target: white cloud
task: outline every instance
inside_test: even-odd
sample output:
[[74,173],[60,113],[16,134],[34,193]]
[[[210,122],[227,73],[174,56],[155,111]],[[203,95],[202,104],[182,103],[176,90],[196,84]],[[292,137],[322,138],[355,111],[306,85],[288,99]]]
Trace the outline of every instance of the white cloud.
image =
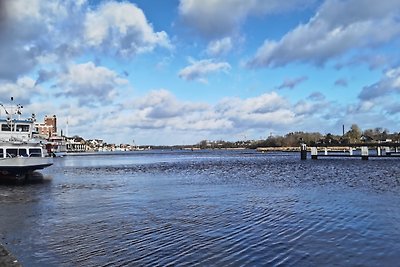
[[79,98],[81,103],[88,102],[102,102],[107,101],[117,94],[117,88],[125,85],[129,82],[122,78],[115,72],[105,67],[95,66],[93,62],[83,63],[85,64],[71,65],[66,73],[60,75],[58,84],[62,90],[61,94]]
[[27,2],[23,0],[5,0],[1,2],[0,22],[0,61],[4,63],[0,67],[0,79],[16,81],[21,76],[35,70],[38,65],[46,64],[49,71],[71,64],[71,60],[85,52],[89,48],[92,53],[94,48],[99,51],[115,55],[132,56],[136,54],[151,51],[158,47],[171,48],[170,41],[167,34],[163,31],[156,32],[146,18],[142,10],[132,4],[124,2],[123,3],[108,1],[95,7],[89,6],[86,0],[75,1],[71,0],[34,0]]
[[110,49],[115,52],[127,56],[134,55],[140,53],[152,51],[159,46],[169,48],[171,45],[167,33],[163,31],[159,32],[155,32],[151,24],[149,24],[142,10],[133,4],[125,2],[120,3],[116,2],[106,2],[97,9],[88,13],[84,24],[85,34],[84,39],[90,46],[103,48],[106,51]]
[[370,68],[368,69],[373,70],[381,68],[385,66],[389,66],[393,64],[395,62],[395,58],[390,58],[390,56],[389,55],[377,54],[373,53],[375,54],[363,54],[357,55],[353,57],[346,61],[342,62],[339,61],[336,65],[335,63],[335,68],[340,69],[344,67],[349,67],[358,66],[361,64],[365,64]]
[[[218,140],[216,139],[235,140],[245,132],[249,138],[258,138],[272,131],[276,134],[284,134],[291,131],[321,131],[321,124],[325,125],[322,131],[333,132],[341,132],[341,124],[357,123],[363,128],[377,126],[367,119],[375,119],[382,115],[376,107],[378,102],[370,101],[364,101],[348,106],[326,100],[322,94],[313,94],[307,99],[292,103],[286,98],[275,92],[266,93],[253,97],[245,98],[233,97],[224,99],[215,105],[211,105],[192,101],[182,101],[169,91],[164,89],[152,91],[141,97],[137,97],[126,101],[124,105],[105,105],[102,110],[94,109],[87,105],[82,106],[66,99],[58,115],[61,127],[65,128],[66,120],[69,116],[70,135],[77,134],[82,135],[86,138],[100,138],[108,142],[126,142],[133,139],[138,143],[157,144],[192,144],[204,139]],[[380,126],[387,127],[391,116],[383,116]],[[397,112],[393,100],[390,104],[390,112]]]
[[31,70],[35,65],[37,61],[37,56],[43,52],[41,48],[44,45],[36,38],[39,35],[48,33],[45,15],[39,11],[46,9],[46,5],[37,0],[31,1],[27,9],[26,2],[21,0],[15,1],[2,1],[3,15],[0,30],[0,60],[2,63],[0,67],[0,79],[16,80],[18,76]]
[[39,64],[46,59],[48,64],[54,63],[65,62],[69,55],[76,52],[78,44],[83,42],[76,41],[80,35],[80,25],[78,28],[84,2],[78,2],[70,0],[63,1],[57,0],[33,0],[28,2],[21,0],[17,0],[9,1],[2,1],[2,10],[0,26],[0,61],[4,63],[0,67],[0,79],[11,80],[16,80],[21,76],[30,72]]
[[9,82],[0,85],[0,103],[7,104],[13,96],[17,104],[25,104],[30,103],[30,101],[35,95],[40,94],[42,90],[36,86],[36,81],[26,76],[25,76],[18,79],[15,83]]
[[215,40],[210,42],[207,48],[207,53],[211,56],[217,56],[224,55],[231,51],[233,44],[232,45],[232,40],[230,37],[226,37],[221,39]]
[[359,95],[360,100],[373,100],[379,98],[381,98],[394,93],[400,93],[400,67],[397,68],[391,69],[385,72],[385,73],[381,80],[376,83],[369,86],[364,87]]
[[193,130],[205,131],[228,126],[226,120],[216,117],[209,105],[200,103],[188,102],[179,101],[172,93],[164,89],[159,90],[153,90],[143,97],[124,103],[124,109],[125,113],[120,114],[117,118],[111,118],[107,121],[107,125],[116,126],[123,124],[130,128],[139,129],[157,129],[178,131]]
[[294,88],[300,84],[308,79],[306,76],[302,76],[300,77],[288,79],[285,79],[282,84],[277,87],[277,89],[282,89],[287,88],[292,89]]
[[296,121],[296,114],[291,109],[290,103],[284,98],[275,93],[268,93],[257,97],[244,99],[236,98],[227,98],[221,101],[216,106],[192,102],[180,102],[175,96],[165,89],[153,91],[143,97],[131,102],[127,102],[124,106],[123,112],[116,117],[110,117],[104,123],[110,127],[124,125],[129,128],[145,130],[151,130],[175,132],[185,131],[189,134],[196,131],[201,131],[211,133],[215,136],[225,133],[231,134],[245,131],[250,128],[263,129],[269,127],[288,127]]
[[240,128],[247,127],[264,128],[271,127],[274,125],[287,125],[294,122],[295,113],[290,110],[290,103],[285,99],[274,92],[270,93],[266,93],[256,97],[244,99],[236,98],[226,98],[219,103],[215,108],[216,111],[220,116],[225,117],[234,122],[234,126]]
[[391,0],[386,0],[380,1],[378,6],[374,0],[352,0],[348,1],[334,0],[327,0],[319,9],[315,16],[306,24],[302,24],[289,32],[278,41],[270,40],[266,40],[263,45],[259,48],[253,59],[248,62],[249,67],[276,67],[285,65],[294,62],[309,62],[318,65],[323,65],[329,60],[336,57],[341,56],[355,48],[371,48],[378,45],[383,44],[399,36],[400,32],[400,23],[397,17],[400,10],[400,2]]
[[275,13],[290,10],[297,8],[304,7],[315,1],[313,0],[288,0],[284,1],[276,0],[271,0],[267,1],[261,0],[252,0],[248,1],[236,0],[205,0],[201,1],[193,0],[180,0],[179,8],[179,12],[185,22],[191,27],[202,35],[206,37],[218,38],[228,36],[238,30],[238,29],[248,16],[253,15],[261,15]]
[[179,72],[179,77],[185,80],[190,80],[188,81],[196,80],[205,83],[207,83],[207,79],[204,77],[210,74],[220,72],[228,72],[231,68],[230,64],[226,62],[215,62],[214,60],[210,59],[204,59],[206,60],[195,61],[191,61],[191,65],[186,67]]
[[168,91],[164,89],[150,91],[146,96],[131,104],[139,109],[146,118],[159,119],[163,119],[176,117],[182,114],[197,111],[208,107],[204,105],[192,103],[180,103],[173,94]]

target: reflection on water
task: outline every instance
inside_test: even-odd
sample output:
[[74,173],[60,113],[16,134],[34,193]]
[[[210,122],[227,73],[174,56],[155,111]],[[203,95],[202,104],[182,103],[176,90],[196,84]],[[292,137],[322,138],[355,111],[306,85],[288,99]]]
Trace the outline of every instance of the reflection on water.
[[391,159],[366,161],[333,159],[300,161],[297,154],[265,154],[222,151],[180,152],[170,151],[70,157],[56,159],[53,167],[43,170],[42,182],[29,182],[21,186],[0,184],[0,238],[25,266],[65,266],[208,265],[290,265],[299,266],[322,265],[396,266],[400,257],[400,194],[400,180],[396,167],[399,160]]

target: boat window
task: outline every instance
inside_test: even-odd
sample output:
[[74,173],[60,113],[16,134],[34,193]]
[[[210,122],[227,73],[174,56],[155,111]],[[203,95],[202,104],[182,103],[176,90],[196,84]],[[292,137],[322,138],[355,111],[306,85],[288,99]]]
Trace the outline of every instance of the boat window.
[[2,124],[1,126],[1,130],[4,131],[11,131],[11,125],[6,124]]
[[29,132],[29,125],[19,125],[19,123],[16,127],[16,130],[19,131],[25,132]]
[[27,157],[28,156],[27,151],[28,150],[24,148],[20,148],[19,150],[18,148],[18,155],[20,156]]
[[30,149],[29,150],[29,156],[32,157],[41,157],[41,149],[36,148],[32,148]]
[[18,150],[16,149],[6,149],[7,158],[8,157],[16,157],[17,155]]
[[0,152],[0,158],[3,158],[4,156],[4,151],[1,147]]

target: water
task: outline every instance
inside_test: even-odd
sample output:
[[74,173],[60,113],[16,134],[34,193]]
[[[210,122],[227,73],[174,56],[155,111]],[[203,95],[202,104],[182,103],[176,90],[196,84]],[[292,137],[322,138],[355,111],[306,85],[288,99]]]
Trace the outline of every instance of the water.
[[357,159],[328,159],[300,161],[298,154],[273,153],[261,154],[251,151],[209,151],[189,152],[179,151],[157,152],[152,151],[110,155],[56,157],[54,166],[40,172],[44,174],[23,185],[0,184],[0,241],[26,266],[219,266],[397,266],[400,259],[400,191],[399,159],[375,159],[364,161]]

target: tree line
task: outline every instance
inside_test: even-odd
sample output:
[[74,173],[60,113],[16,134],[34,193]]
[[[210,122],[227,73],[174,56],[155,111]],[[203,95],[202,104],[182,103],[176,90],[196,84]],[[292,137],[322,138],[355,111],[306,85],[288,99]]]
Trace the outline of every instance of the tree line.
[[394,142],[400,142],[400,133],[398,132],[391,133],[386,129],[380,127],[363,130],[356,124],[353,124],[348,131],[341,135],[335,135],[330,133],[324,134],[317,132],[303,132],[301,131],[288,133],[282,136],[277,135],[271,136],[264,140],[253,140],[230,142],[221,140],[212,142],[205,140],[199,142],[196,146],[201,149],[214,148],[246,148],[253,149],[259,147],[292,147],[299,146],[302,142],[308,145],[321,144],[327,144],[331,145],[340,144],[348,144],[366,142],[373,142],[390,140]]

